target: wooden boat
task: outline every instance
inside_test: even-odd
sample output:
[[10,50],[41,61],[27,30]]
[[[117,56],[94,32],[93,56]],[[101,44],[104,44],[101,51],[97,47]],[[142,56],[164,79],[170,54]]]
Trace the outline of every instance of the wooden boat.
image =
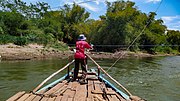
[[[95,71],[95,69],[88,70],[86,79],[86,83],[83,83],[79,82],[81,79],[82,72],[80,70],[79,72],[77,81],[72,81],[72,72],[74,71],[70,71],[70,65],[73,64],[74,60],[56,72],[54,73],[46,79],[38,86],[32,91],[31,92],[27,92],[23,91],[19,92],[13,96],[8,99],[7,101],[145,101],[143,100],[142,100],[138,97],[134,96],[125,88],[119,83],[115,80],[100,67],[89,55],[88,56],[97,66],[97,70],[98,72]],[[51,83],[43,87],[42,86],[49,80],[60,72],[64,70],[65,69],[69,70],[68,71],[68,73],[62,77]],[[99,73],[103,72],[105,74],[117,84],[124,89],[125,93],[118,89],[111,83],[107,80]]]

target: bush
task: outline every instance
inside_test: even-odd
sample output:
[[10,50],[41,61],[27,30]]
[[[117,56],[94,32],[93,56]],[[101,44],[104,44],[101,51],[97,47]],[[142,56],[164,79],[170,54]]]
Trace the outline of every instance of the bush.
[[54,29],[50,27],[47,27],[44,29],[44,33],[47,34],[48,33],[52,33],[52,34],[56,33]]
[[0,37],[0,44],[14,43],[15,39],[15,37],[7,34],[1,34]]
[[46,34],[48,35],[43,34],[39,34],[37,38],[38,43],[41,44],[45,45],[45,46],[50,43],[54,43],[54,39],[52,34]]
[[172,53],[172,51],[173,51],[171,47],[165,46],[159,46],[153,49],[155,52],[165,53],[169,53],[168,54]]
[[23,36],[19,37],[16,37],[16,39],[14,43],[15,45],[19,45],[22,46],[27,44],[27,38]]
[[15,12],[4,12],[2,16],[3,16],[3,23],[5,27],[4,28],[4,32],[14,36],[19,36],[22,34],[18,32],[19,28],[20,25],[21,27],[22,22],[25,20],[23,15],[19,13]]
[[68,50],[68,45],[62,42],[56,42],[52,44],[49,44],[48,48],[49,47],[53,47],[51,48],[57,49],[61,51],[65,51]]
[[0,34],[4,34],[4,31],[2,27],[0,25]]
[[169,54],[172,53],[173,49],[172,51],[172,48],[168,47],[164,47],[164,51],[162,51]]

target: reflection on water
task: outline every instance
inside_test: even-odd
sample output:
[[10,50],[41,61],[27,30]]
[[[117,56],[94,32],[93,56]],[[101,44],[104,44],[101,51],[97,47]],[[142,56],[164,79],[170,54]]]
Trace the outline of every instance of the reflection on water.
[[[180,61],[180,57],[178,56],[175,56],[171,57],[165,57],[147,58],[139,59],[133,58],[120,60],[115,66],[110,69],[108,73],[111,75],[129,90],[132,94],[140,96],[148,100],[149,101],[179,101],[180,97]],[[33,61],[4,61],[0,62],[0,100],[4,100],[11,96],[19,91],[25,90],[26,91],[30,91],[34,89],[37,85],[52,73],[54,72],[65,65],[69,61],[65,60],[35,60]],[[115,60],[97,60],[97,61],[106,71],[112,65]],[[94,67],[95,66],[90,60],[89,63],[90,67]],[[63,73],[59,75],[59,76],[63,75]],[[65,71],[64,74],[66,73]]]
[[65,65],[65,64],[69,62],[66,60],[34,60],[30,61],[1,61],[0,64],[0,101],[2,101],[8,98],[19,91],[26,90],[24,91],[29,91],[33,90],[36,86],[46,78],[52,73],[54,72]]

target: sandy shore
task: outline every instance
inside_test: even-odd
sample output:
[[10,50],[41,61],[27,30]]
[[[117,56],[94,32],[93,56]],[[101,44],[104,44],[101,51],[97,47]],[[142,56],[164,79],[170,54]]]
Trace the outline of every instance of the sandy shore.
[[[58,58],[65,58],[72,57],[74,53],[70,51],[66,51],[62,52],[52,48],[44,48],[43,46],[35,44],[30,44],[26,46],[19,46],[12,44],[8,44],[6,45],[0,45],[0,59],[3,60],[24,60],[41,59]],[[140,58],[145,57],[162,56],[167,56],[171,54],[162,54],[154,55],[146,53],[139,52],[135,52],[123,51],[121,52],[112,53],[100,52],[89,52],[88,54],[93,58],[99,59],[101,58],[105,58],[109,59],[114,58],[120,58],[135,57]]]
[[52,48],[44,48],[44,46],[35,44],[30,44],[26,46],[19,46],[12,44],[9,44],[5,45],[0,45],[0,54],[1,60],[23,60],[40,59],[57,58],[66,58],[70,56],[71,54],[71,52],[70,51],[64,52],[62,52]]

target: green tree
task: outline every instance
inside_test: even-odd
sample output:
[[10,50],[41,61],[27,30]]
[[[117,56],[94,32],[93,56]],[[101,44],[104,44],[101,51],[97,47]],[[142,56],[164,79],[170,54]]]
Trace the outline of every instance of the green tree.
[[85,11],[85,9],[74,3],[72,8],[71,9],[69,5],[65,5],[63,9],[61,9],[61,16],[64,21],[62,21],[62,31],[64,32],[64,36],[63,38],[64,42],[71,43],[75,43],[75,41],[78,35],[83,33],[87,33],[83,31],[85,31],[86,30],[82,30],[79,28],[77,28],[82,26],[83,27],[85,22],[89,16],[89,13]]
[[[136,32],[137,31],[134,26],[134,22],[136,17],[140,15],[140,12],[134,7],[135,3],[128,1],[127,2],[123,1],[117,1],[112,3],[108,2],[107,3],[107,9],[106,16],[101,16],[102,24],[98,31],[96,36],[102,39],[94,42],[97,44],[112,45],[129,45],[132,40],[133,40],[136,35],[135,31]],[[111,48],[106,48],[107,51],[113,50],[119,48],[117,47],[109,47]],[[122,48],[124,47],[119,47]],[[94,40],[96,40],[95,38]]]
[[24,18],[20,13],[14,12],[4,12],[2,15],[4,27],[4,29],[2,29],[6,32],[5,33],[11,34],[9,35],[20,36],[21,34],[22,33],[18,31],[20,30],[18,30],[22,24],[23,20],[24,22]]
[[170,44],[171,46],[172,44],[172,48],[176,50],[180,51],[180,45],[179,47],[180,43],[180,31],[169,30],[167,33],[167,40]]
[[41,2],[36,2],[36,4],[29,3],[31,4],[29,5],[30,11],[30,15],[29,13],[30,17],[31,18],[41,18],[49,11],[47,10],[51,7],[47,4],[49,3]]
[[140,40],[141,41],[139,41],[141,45],[144,45],[140,48],[144,50],[145,50],[150,53],[154,53],[156,52],[156,48],[159,49],[157,48],[162,46],[161,45],[165,44],[163,45],[167,44],[165,33],[165,32],[167,29],[168,28],[164,25],[163,24],[163,20],[160,19],[156,20],[155,21],[155,17],[156,13],[152,12],[151,11],[148,17],[147,16],[147,21],[146,21],[147,23],[145,25],[149,24],[148,25],[146,29],[143,34],[142,36],[141,34]]

